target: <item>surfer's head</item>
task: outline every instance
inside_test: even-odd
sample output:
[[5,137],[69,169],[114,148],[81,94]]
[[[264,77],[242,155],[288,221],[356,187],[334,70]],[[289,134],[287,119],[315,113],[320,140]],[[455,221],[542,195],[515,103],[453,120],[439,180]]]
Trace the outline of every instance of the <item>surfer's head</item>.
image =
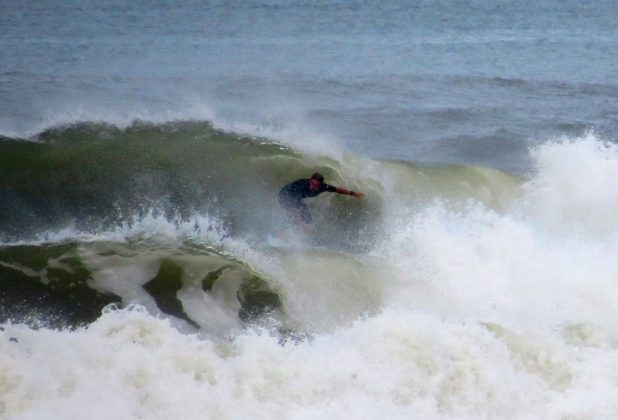
[[324,180],[324,176],[317,172],[312,175],[310,179],[309,186],[310,190],[314,191],[319,189],[322,184]]

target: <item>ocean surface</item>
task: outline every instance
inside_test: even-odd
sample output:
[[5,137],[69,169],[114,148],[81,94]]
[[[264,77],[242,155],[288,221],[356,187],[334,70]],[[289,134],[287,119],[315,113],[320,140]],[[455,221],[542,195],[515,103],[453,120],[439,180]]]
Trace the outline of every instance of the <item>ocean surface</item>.
[[[618,3],[612,0],[336,1],[30,1],[0,0],[0,419],[314,419],[320,417],[366,419],[618,419],[618,36]],[[364,200],[328,193],[306,201],[315,221],[311,232],[289,228],[276,197],[281,186],[317,171],[324,173],[327,183],[365,193]]]

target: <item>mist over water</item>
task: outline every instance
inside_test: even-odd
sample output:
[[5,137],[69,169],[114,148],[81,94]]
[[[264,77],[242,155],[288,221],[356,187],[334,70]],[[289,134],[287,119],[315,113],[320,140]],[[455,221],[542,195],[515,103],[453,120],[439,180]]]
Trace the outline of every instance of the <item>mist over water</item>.
[[[338,2],[254,1],[242,3],[95,2],[31,3],[0,1],[0,343],[0,419],[135,418],[454,418],[616,418],[618,386],[618,221],[617,75],[615,3],[542,0],[517,2]],[[286,245],[270,241],[286,218],[275,197],[282,185],[318,170],[331,184],[366,193],[364,200],[329,193],[307,201],[316,225],[312,235],[291,231]]]

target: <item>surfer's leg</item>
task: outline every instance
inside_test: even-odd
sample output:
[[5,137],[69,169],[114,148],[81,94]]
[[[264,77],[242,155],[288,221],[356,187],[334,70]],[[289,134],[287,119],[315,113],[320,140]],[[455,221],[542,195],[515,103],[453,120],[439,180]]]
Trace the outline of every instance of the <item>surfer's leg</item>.
[[306,233],[309,233],[312,229],[311,221],[312,221],[311,215],[307,206],[300,200],[296,200],[292,201],[280,196],[279,201],[280,205],[285,209],[287,217],[285,221],[282,224],[281,228],[286,230],[290,229],[294,230],[300,228]]
[[313,231],[312,218],[308,208],[305,204],[301,202],[298,208],[298,220],[296,226],[301,228],[305,233],[305,234],[309,234]]
[[300,202],[298,208],[299,216],[301,221],[305,224],[311,224],[312,220],[312,218],[308,208],[305,203]]

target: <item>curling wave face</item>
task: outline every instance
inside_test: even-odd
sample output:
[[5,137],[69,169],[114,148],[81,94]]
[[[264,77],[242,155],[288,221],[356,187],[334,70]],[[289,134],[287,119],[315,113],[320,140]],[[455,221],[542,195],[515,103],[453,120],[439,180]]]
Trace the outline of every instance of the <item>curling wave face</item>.
[[337,160],[328,157],[328,149],[322,155],[302,153],[268,140],[225,132],[213,128],[209,122],[179,122],[157,125],[137,122],[125,129],[97,123],[83,123],[47,130],[30,141],[0,137],[0,228],[1,241],[28,239],[37,234],[71,225],[82,231],[105,230],[138,220],[148,213],[160,214],[169,220],[187,220],[193,213],[205,213],[218,216],[233,235],[256,231],[271,231],[282,216],[275,199],[277,190],[291,180],[304,177],[317,170],[322,171],[330,184],[350,186],[368,192],[371,199],[364,202],[336,200],[325,196],[319,203],[329,216],[318,221],[321,226],[329,219],[337,220],[328,227],[350,243],[350,235],[336,226],[357,225],[371,226],[382,212],[384,194],[395,194],[411,203],[421,198],[425,201],[436,196],[457,197],[476,196],[494,206],[508,199],[518,181],[499,171],[469,166],[420,167],[398,162],[377,162],[350,156]]

